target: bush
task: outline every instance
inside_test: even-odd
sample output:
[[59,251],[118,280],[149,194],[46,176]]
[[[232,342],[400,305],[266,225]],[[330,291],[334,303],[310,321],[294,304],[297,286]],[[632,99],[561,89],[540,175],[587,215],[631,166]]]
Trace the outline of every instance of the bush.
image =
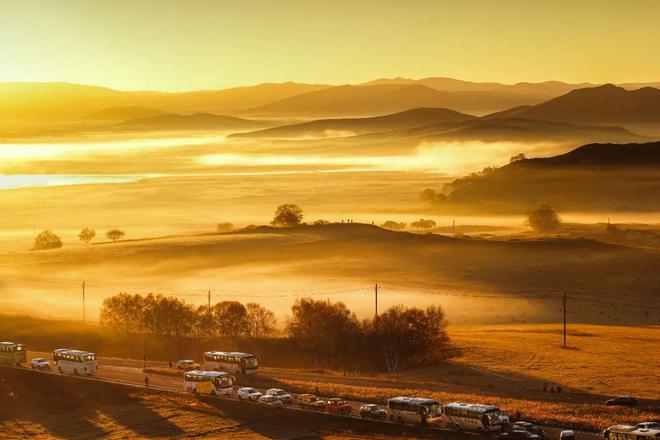
[[38,250],[59,248],[63,246],[61,239],[55,234],[51,230],[46,230],[38,234],[34,242],[34,249]]
[[543,205],[538,208],[531,211],[528,215],[527,222],[534,231],[542,233],[549,232],[553,232],[559,230],[561,227],[561,220],[557,213],[548,205]]

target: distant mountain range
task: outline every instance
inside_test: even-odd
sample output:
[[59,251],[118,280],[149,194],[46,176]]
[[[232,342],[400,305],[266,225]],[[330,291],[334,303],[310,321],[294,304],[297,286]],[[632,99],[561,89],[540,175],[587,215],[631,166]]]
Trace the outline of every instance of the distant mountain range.
[[117,127],[121,128],[135,130],[151,130],[155,131],[172,130],[225,130],[229,131],[242,130],[251,130],[263,127],[269,123],[258,121],[253,121],[229,116],[208,114],[209,113],[197,113],[192,115],[164,114],[150,117],[135,119],[131,119],[123,122]]
[[[267,84],[218,90],[171,93],[147,91],[121,91],[102,87],[63,83],[0,83],[0,119],[47,122],[57,122],[84,119],[93,114],[98,121],[100,117],[116,118],[112,113],[124,108],[139,112],[140,108],[151,109],[167,113],[207,113],[237,116],[316,118],[322,117],[377,116],[423,107],[445,108],[480,115],[502,111],[521,106],[534,106],[524,118],[547,119],[566,122],[580,122],[573,117],[584,117],[579,110],[568,116],[560,116],[565,106],[579,106],[579,102],[587,97],[573,90],[601,89],[589,83],[572,84],[554,81],[535,83],[519,83],[510,85],[491,82],[479,83],[439,77],[416,80],[400,78],[375,80],[364,84],[337,86],[293,83]],[[660,87],[660,83],[627,83],[618,88],[609,85],[599,92],[601,101],[613,106],[620,100],[656,101],[648,87]],[[619,112],[592,118],[588,122],[596,122],[607,116],[607,122],[638,119],[640,115],[628,116],[625,105]],[[641,89],[633,92],[634,98],[625,98],[623,91]],[[557,102],[551,101],[563,95],[564,99]],[[126,118],[149,117],[144,114]],[[644,117],[653,120],[655,113]]]
[[378,117],[325,119],[287,125],[252,132],[233,135],[238,137],[271,138],[325,137],[331,137],[383,132],[408,129],[422,126],[426,126],[442,122],[472,120],[474,116],[442,108],[418,108],[401,112]]
[[559,211],[597,210],[602,212],[631,211],[658,211],[660,207],[660,141],[640,144],[591,144],[582,146],[567,153],[553,157],[518,160],[499,168],[458,179],[444,186],[444,196],[432,197],[439,208],[472,210],[477,206],[490,212],[519,212],[544,204],[549,204]]

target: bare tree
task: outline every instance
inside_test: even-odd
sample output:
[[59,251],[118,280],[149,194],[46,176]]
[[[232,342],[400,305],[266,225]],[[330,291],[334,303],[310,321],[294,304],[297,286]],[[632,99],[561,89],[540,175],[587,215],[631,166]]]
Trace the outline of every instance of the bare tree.
[[269,336],[273,333],[276,323],[276,319],[273,312],[254,302],[246,303],[247,319],[247,335],[253,338],[261,338]]
[[239,302],[235,301],[223,301],[214,305],[212,309],[213,321],[215,327],[221,336],[237,337],[245,335],[247,331],[248,324],[246,307]]
[[144,327],[145,301],[143,297],[137,294],[133,295],[123,292],[111,297],[105,298],[101,307],[100,320],[102,325],[116,329],[124,333],[136,333],[142,331]]
[[436,223],[434,220],[428,219],[421,219],[419,220],[411,223],[410,226],[415,229],[422,230],[428,230],[432,229],[436,227]]

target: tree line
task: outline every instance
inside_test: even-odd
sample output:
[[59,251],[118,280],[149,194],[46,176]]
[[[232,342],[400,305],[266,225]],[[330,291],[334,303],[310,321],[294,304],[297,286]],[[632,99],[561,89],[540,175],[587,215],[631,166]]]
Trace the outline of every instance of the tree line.
[[243,304],[237,301],[222,301],[210,306],[195,306],[175,297],[151,294],[144,296],[136,294],[121,293],[105,299],[101,308],[101,324],[127,335],[141,333],[172,338],[178,344],[182,338],[206,339],[220,337],[277,343],[292,355],[303,355],[320,365],[334,368],[383,370],[394,371],[435,362],[447,356],[450,348],[444,311],[441,307],[431,306],[424,309],[399,305],[388,309],[376,318],[361,320],[341,302],[303,298],[296,300],[281,333],[276,331],[276,319],[273,312],[256,303],[250,302]]

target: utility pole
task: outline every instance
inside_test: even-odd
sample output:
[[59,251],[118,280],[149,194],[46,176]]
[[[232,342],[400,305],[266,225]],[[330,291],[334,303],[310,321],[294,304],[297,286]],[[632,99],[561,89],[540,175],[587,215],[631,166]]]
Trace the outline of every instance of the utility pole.
[[81,285],[82,289],[82,319],[84,323],[85,321],[85,289],[86,285],[84,280]]
[[209,289],[208,294],[208,313],[210,319],[211,313],[211,292]]
[[452,236],[456,237],[455,228],[455,219],[453,219],[452,222]]
[[375,318],[379,317],[378,316],[378,285],[376,282],[374,287],[375,299]]
[[567,313],[566,309],[567,293],[563,291],[563,348],[566,349],[567,347],[567,325],[566,321]]

